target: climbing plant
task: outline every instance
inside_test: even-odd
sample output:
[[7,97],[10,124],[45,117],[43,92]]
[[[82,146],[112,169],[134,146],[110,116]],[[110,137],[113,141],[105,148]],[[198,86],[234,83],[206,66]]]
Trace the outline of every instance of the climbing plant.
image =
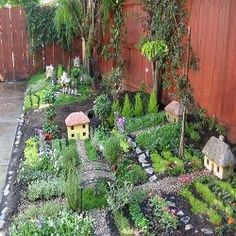
[[[157,90],[159,97],[163,86],[167,86],[174,82],[177,87],[181,84],[182,76],[179,72],[182,67],[183,69],[184,61],[184,55],[186,52],[187,47],[187,43],[184,43],[183,39],[187,34],[187,27],[186,23],[187,19],[187,15],[185,3],[187,1],[181,0],[177,1],[169,0],[142,0],[144,6],[144,10],[147,14],[142,20],[145,26],[145,30],[147,34],[146,38],[142,42],[140,46],[143,50],[145,43],[149,42],[149,44],[155,42],[165,42],[168,51],[162,61],[158,66],[158,71],[159,81]],[[192,50],[190,50],[191,56],[191,65],[196,69],[198,68],[197,64],[197,60]],[[186,86],[184,91],[180,89],[181,92],[186,92]]]

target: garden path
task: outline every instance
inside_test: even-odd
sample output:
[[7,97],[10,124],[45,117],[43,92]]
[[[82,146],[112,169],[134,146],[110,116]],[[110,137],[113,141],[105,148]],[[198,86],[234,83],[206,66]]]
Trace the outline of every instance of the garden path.
[[102,161],[92,161],[88,159],[85,148],[84,141],[80,140],[77,140],[76,144],[78,153],[82,163],[81,163],[80,167],[81,179],[82,185],[92,185],[96,184],[97,180],[100,179],[104,179],[114,181],[114,177],[108,164]]
[[1,202],[3,190],[7,173],[9,161],[11,156],[11,152],[15,136],[18,120],[16,120],[20,117],[25,89],[25,82],[17,82],[13,83],[8,82],[0,83],[0,105],[1,103],[0,110],[0,145],[1,149],[0,156],[0,202]]

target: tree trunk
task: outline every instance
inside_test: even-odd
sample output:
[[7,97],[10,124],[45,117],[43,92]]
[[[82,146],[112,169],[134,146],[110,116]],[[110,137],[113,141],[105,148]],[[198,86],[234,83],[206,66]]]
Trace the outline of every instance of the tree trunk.
[[179,153],[179,155],[182,159],[184,156],[184,144],[185,128],[185,123],[186,113],[186,109],[184,105],[184,107],[182,121],[181,137],[180,138]]
[[153,91],[155,91],[157,95],[158,101],[161,102],[162,94],[162,80],[160,70],[161,70],[160,65],[161,64],[157,61],[155,61],[152,63],[153,71]]

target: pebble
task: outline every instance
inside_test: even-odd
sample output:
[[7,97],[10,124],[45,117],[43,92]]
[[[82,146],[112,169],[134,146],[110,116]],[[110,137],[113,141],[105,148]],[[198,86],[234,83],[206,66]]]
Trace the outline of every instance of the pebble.
[[1,214],[5,214],[7,212],[8,208],[6,207],[5,206],[1,212]]
[[147,157],[150,157],[149,151],[146,151],[145,153]]
[[212,229],[208,228],[202,228],[201,231],[203,233],[209,235],[214,233]]
[[138,147],[137,146],[135,152],[136,150],[136,154],[141,154],[142,152],[142,150]]
[[10,185],[8,184],[7,184],[4,191],[4,196],[7,196],[9,193],[9,189]]
[[180,216],[184,216],[184,212],[180,210],[180,211],[177,212],[177,215]]
[[158,178],[156,177],[158,176],[154,175],[149,178],[149,182],[153,182]]
[[147,163],[145,154],[143,154],[139,155],[138,159],[139,157],[139,162],[142,163]]
[[0,220],[0,230],[2,230],[5,224],[5,220]]
[[191,230],[193,227],[191,224],[186,224],[185,227],[185,231]]
[[151,167],[147,167],[149,168],[145,168],[146,173],[150,175],[154,174],[153,173],[153,168]]
[[189,222],[190,218],[189,216],[184,216],[186,217],[183,217],[179,220],[185,224],[187,224]]
[[170,207],[176,207],[176,204],[175,203],[170,201],[166,201],[167,205]]
[[8,172],[10,176],[11,175],[13,174],[13,171],[10,171]]

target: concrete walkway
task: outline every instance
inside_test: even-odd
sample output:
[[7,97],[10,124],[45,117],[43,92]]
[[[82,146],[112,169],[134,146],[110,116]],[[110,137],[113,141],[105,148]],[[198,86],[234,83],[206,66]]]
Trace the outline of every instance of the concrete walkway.
[[21,113],[22,107],[25,88],[26,82],[17,82],[13,83],[7,82],[2,82],[0,85],[0,149],[1,147],[0,156],[0,202],[1,204],[2,195],[9,162],[11,156],[11,152],[15,136],[17,125],[17,121]]

